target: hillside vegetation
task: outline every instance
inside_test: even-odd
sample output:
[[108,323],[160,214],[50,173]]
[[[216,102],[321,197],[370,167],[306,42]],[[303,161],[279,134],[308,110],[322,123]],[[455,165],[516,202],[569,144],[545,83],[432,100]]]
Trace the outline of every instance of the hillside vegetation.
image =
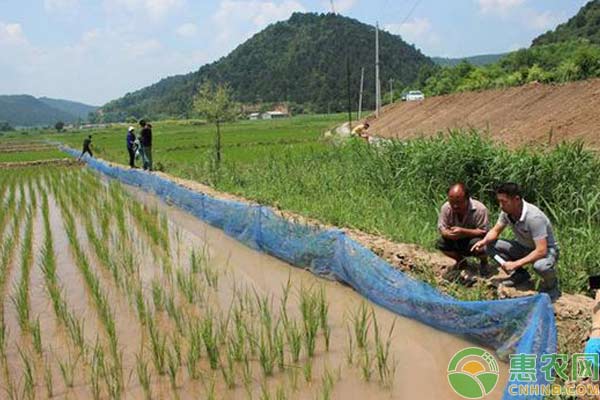
[[582,7],[578,13],[567,22],[533,40],[531,47],[506,54],[495,63],[479,66],[466,60],[456,65],[425,71],[418,84],[427,95],[440,95],[458,92],[518,86],[531,82],[559,83],[600,77],[600,0],[594,0]]
[[[348,96],[346,58],[350,59],[350,80],[353,109],[357,107],[356,102],[360,82],[361,68],[365,68],[365,88],[374,88],[375,28],[353,19],[334,14],[295,13],[289,20],[273,24],[255,35],[222,59],[202,67],[196,72],[164,79],[157,83],[106,104],[99,115],[104,121],[121,120],[131,116],[147,116],[155,119],[168,116],[175,117],[187,117],[191,115],[192,98],[200,84],[207,80],[230,84],[237,101],[249,104],[276,102],[289,102],[293,112],[337,112],[347,110]],[[382,31],[380,37],[381,78],[383,82],[393,78],[399,87],[409,85],[417,79],[420,70],[424,67],[432,67],[434,63],[413,46],[407,44],[398,36]],[[374,106],[373,90],[365,90],[363,106],[366,109]]]
[[4,121],[12,126],[34,126],[49,125],[53,126],[56,122],[61,121],[67,123],[86,119],[89,113],[97,108],[80,103],[64,100],[45,98],[43,97],[38,99],[29,95],[0,95],[0,121]]

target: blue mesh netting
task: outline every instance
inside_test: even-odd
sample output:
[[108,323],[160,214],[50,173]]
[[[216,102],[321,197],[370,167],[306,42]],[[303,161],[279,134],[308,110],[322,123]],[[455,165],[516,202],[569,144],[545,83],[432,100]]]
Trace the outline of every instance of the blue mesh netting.
[[[277,215],[266,207],[219,199],[187,189],[171,181],[144,171],[120,168],[86,156],[85,160],[91,168],[127,184],[140,187],[179,207],[212,225],[221,229],[244,244],[278,258],[298,267],[306,268],[318,275],[346,283],[369,300],[403,316],[411,318],[446,332],[463,336],[470,340],[495,350],[499,358],[506,361],[509,354],[522,353],[539,355],[556,352],[556,329],[552,305],[548,296],[543,294],[521,298],[492,301],[459,301],[395,269],[391,265],[338,230],[326,230],[291,222]],[[537,362],[537,384],[547,384]],[[510,394],[507,386],[504,391],[504,399],[519,398]],[[63,149],[76,157],[80,152],[70,149]],[[521,383],[511,380],[508,385]],[[527,398],[543,398],[539,395]]]

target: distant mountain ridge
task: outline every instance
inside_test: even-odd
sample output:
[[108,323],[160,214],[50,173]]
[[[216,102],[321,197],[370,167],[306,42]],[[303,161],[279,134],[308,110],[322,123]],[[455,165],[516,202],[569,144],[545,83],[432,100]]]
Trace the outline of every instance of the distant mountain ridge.
[[86,120],[89,113],[94,111],[98,108],[81,103],[64,100],[47,98],[43,97],[38,99],[30,95],[0,95],[0,121],[5,121],[14,126],[29,126],[52,125],[59,121],[69,123]]
[[477,66],[481,66],[491,64],[496,62],[509,53],[501,53],[499,54],[488,54],[454,58],[438,57],[431,57],[435,64],[442,66],[454,66],[458,65],[461,61],[466,61],[473,65]]
[[37,99],[45,103],[51,107],[62,111],[72,115],[83,120],[87,119],[90,112],[96,111],[99,107],[85,104],[78,102],[60,99],[56,99],[45,97],[41,97]]
[[571,18],[565,23],[559,25],[553,30],[545,33],[539,36],[532,41],[532,46],[537,46],[573,40],[587,40],[593,44],[600,45],[600,0],[594,0],[589,2],[581,8],[577,14]]
[[[335,14],[295,13],[290,19],[272,24],[239,46],[228,55],[189,74],[174,76],[110,102],[103,106],[97,114],[106,120],[122,120],[128,117],[185,117],[190,115],[193,97],[200,84],[206,80],[230,84],[237,100],[244,103],[287,102],[295,106],[298,111],[334,112],[346,110],[348,102],[347,96],[348,88],[346,65],[346,57],[350,60],[350,84],[352,107],[356,110],[362,66],[365,70],[363,108],[371,108],[374,104],[374,94],[375,28],[353,19]],[[416,80],[422,67],[433,67],[433,62],[413,46],[403,41],[400,37],[380,30],[380,54],[382,87],[386,88],[389,80],[393,79],[398,89],[411,84]]]

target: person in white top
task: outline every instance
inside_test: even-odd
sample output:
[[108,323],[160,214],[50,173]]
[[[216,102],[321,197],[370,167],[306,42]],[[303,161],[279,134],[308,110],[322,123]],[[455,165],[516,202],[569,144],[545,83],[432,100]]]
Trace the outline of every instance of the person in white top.
[[[529,281],[530,275],[524,268],[527,264],[532,264],[534,270],[541,276],[542,280],[539,290],[549,295],[553,301],[559,297],[560,293],[556,271],[556,267],[559,257],[559,249],[550,220],[539,208],[523,199],[520,187],[514,183],[502,183],[496,190],[496,197],[502,211],[496,224],[484,237],[473,246],[473,250],[480,250],[487,247],[487,253],[495,259],[510,276],[501,283],[505,286],[514,286]],[[501,234],[507,226],[510,226],[515,237],[515,240],[498,240]]]

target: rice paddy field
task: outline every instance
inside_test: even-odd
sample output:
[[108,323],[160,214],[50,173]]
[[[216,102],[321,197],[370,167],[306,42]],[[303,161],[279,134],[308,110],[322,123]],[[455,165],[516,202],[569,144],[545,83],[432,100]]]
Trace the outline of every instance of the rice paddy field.
[[[63,163],[35,166],[20,164],[65,158],[51,143],[61,142],[79,150],[83,138],[92,133],[95,156],[126,165],[125,135],[128,124],[95,130],[21,135],[0,139],[0,206],[2,325],[0,332],[1,386],[6,398],[199,398],[321,399],[353,397],[404,398],[430,389],[429,398],[453,398],[444,376],[448,358],[469,343],[396,316],[367,302],[346,287],[316,279],[308,273],[248,249],[192,217],[140,191],[108,181],[78,165]],[[526,199],[540,206],[551,217],[561,248],[559,275],[564,293],[588,293],[587,276],[599,273],[600,229],[599,161],[581,142],[512,150],[472,130],[369,147],[360,140],[334,141],[321,134],[345,119],[340,115],[300,117],[275,121],[244,121],[222,126],[223,159],[219,166],[214,161],[214,127],[195,120],[155,122],[153,150],[155,166],[170,174],[208,184],[214,188],[340,227],[354,228],[399,242],[434,247],[437,213],[450,183],[463,180],[491,210],[493,222],[498,210],[493,193],[494,184],[506,180],[522,183]],[[467,288],[449,281],[440,289],[465,300],[493,299],[498,294],[483,285]],[[559,330],[559,351],[580,351],[579,341]],[[435,285],[430,267],[419,264],[412,274]],[[506,381],[506,366],[501,365],[501,384]]]
[[[474,196],[488,205],[494,221],[498,212],[493,187],[503,181],[514,181],[524,186],[526,199],[542,208],[551,217],[561,248],[559,275],[564,293],[588,293],[587,280],[589,275],[600,274],[600,242],[595,239],[600,235],[600,174],[600,163],[596,154],[579,142],[511,149],[476,131],[456,131],[430,138],[417,138],[407,141],[393,140],[382,146],[375,147],[353,140],[340,143],[323,138],[323,132],[344,120],[345,115],[304,116],[272,121],[244,121],[223,125],[223,151],[221,164],[217,167],[214,161],[214,126],[197,121],[167,121],[154,123],[153,155],[155,167],[173,175],[207,184],[221,191],[236,194],[260,203],[291,211],[335,226],[353,228],[404,243],[416,243],[432,250],[437,236],[437,216],[449,185],[457,181],[466,182]],[[127,124],[92,131],[95,154],[109,161],[126,164],[125,137]],[[451,286],[446,288],[452,295],[471,300],[496,297],[494,292],[481,288],[465,290]],[[63,142],[79,150],[83,139],[90,131],[40,136],[46,139]],[[427,267],[423,266],[421,279],[433,281]]]
[[[400,317],[367,302],[349,288],[336,283],[320,280],[308,273],[243,246],[213,228],[139,190],[108,181],[81,166],[20,166],[0,170],[0,293],[2,300],[0,319],[0,383],[4,399],[56,398],[209,399],[255,399],[406,398],[418,394],[427,398],[455,398],[446,380],[447,363],[453,354],[470,343]],[[507,381],[506,365],[500,365],[500,386]]]
[[5,139],[0,141],[0,163],[12,163],[38,161],[45,160],[65,158],[65,154],[57,149],[56,146],[47,143],[41,140],[19,139]]

